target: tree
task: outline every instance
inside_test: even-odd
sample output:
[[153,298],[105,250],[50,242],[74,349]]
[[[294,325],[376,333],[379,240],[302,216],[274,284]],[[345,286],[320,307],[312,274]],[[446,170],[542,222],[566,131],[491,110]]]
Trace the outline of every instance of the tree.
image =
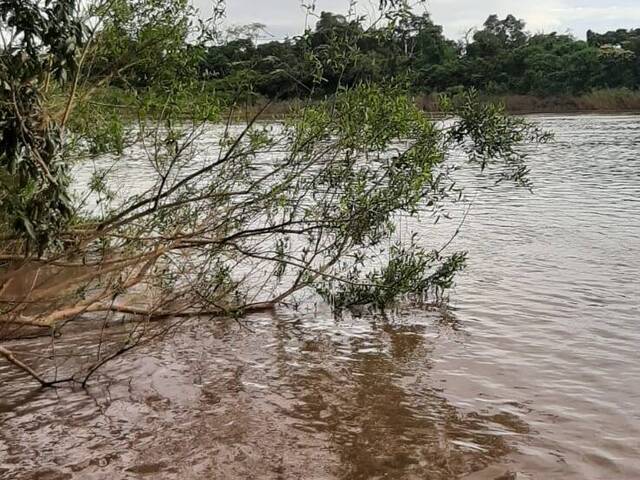
[[[81,16],[72,0],[60,0],[47,5],[1,2],[1,10],[13,42],[1,54],[4,90],[3,125],[18,135],[12,143],[3,135],[2,180],[17,176],[21,181],[0,204],[0,334],[15,335],[28,326],[52,333],[51,367],[37,370],[11,351],[0,347],[0,355],[45,386],[70,381],[85,385],[100,366],[140,344],[157,338],[188,318],[210,319],[272,308],[301,291],[316,291],[336,308],[367,302],[383,308],[406,297],[437,293],[451,286],[454,274],[464,265],[463,252],[425,251],[412,242],[403,243],[394,235],[396,214],[417,215],[424,209],[438,209],[449,196],[461,194],[443,171],[452,149],[464,148],[471,163],[526,184],[526,167],[516,147],[520,142],[544,140],[546,136],[519,119],[506,116],[502,107],[481,104],[474,93],[443,101],[442,108],[456,119],[445,128],[419,111],[404,90],[396,86],[362,83],[349,87],[338,78],[333,98],[299,109],[277,128],[259,123],[259,113],[237,128],[226,117],[220,135],[212,135],[210,124],[224,119],[220,112],[232,112],[236,104],[225,105],[201,83],[175,69],[180,64],[186,73],[196,68],[202,56],[179,54],[205,51],[203,44],[185,44],[186,25],[194,38],[212,38],[205,32],[193,31],[192,10],[182,1],[135,0],[130,2],[108,0],[94,4]],[[65,372],[54,346],[67,325],[94,320],[98,347],[86,353],[82,370]],[[137,153],[147,188],[119,197],[112,169]],[[71,199],[68,181],[55,181],[74,163],[105,165],[108,158],[113,165],[95,170],[87,191]],[[14,194],[39,207],[28,224],[17,222]],[[124,314],[129,321],[117,341],[103,342],[102,332]],[[167,15],[180,20],[179,34],[162,37],[162,53],[152,40],[172,24]],[[116,32],[129,32],[125,42],[135,42],[136,61],[123,49]],[[342,39],[350,46],[362,32],[354,26],[336,22],[349,31]],[[339,65],[328,51],[310,50],[320,63]],[[16,58],[24,59],[25,73],[12,79],[8,73]],[[95,84],[106,90],[118,84],[120,94],[105,102]],[[138,18],[132,10],[154,12],[159,13]],[[381,254],[380,249],[391,242],[396,246]],[[205,157],[197,157],[204,145],[209,145]],[[57,203],[60,198],[70,198],[62,209]],[[54,138],[41,140],[43,130]],[[100,64],[99,82],[93,68]],[[61,114],[54,108],[62,98]],[[32,36],[33,24],[41,28]]]
[[640,29],[619,29],[601,34],[596,33],[590,30],[587,33],[587,40],[590,47],[596,48],[600,49],[605,65],[606,73],[602,76],[611,85],[618,86],[622,85],[626,86],[637,87],[640,83]]
[[64,103],[57,120],[53,119],[44,104],[54,82],[74,89],[76,85],[73,76],[77,74],[80,60],[78,54],[85,40],[83,25],[74,17],[74,0],[59,1],[42,7],[28,2],[12,2],[4,0],[0,4],[0,12],[3,46],[1,53],[0,73],[2,80],[0,87],[0,224],[24,238],[24,252],[40,254],[49,243],[54,242],[71,215],[71,204],[67,191],[69,183],[68,166],[61,154],[64,140],[64,131],[73,102],[71,95]]

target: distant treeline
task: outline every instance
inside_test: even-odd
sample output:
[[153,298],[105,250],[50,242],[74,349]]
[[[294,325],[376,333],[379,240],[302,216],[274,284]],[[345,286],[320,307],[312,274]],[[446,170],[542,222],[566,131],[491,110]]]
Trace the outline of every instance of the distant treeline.
[[[323,11],[315,27],[301,36],[282,41],[256,42],[258,26],[254,25],[237,31],[223,42],[218,42],[198,52],[198,68],[195,74],[199,80],[207,80],[218,91],[283,99],[333,94],[339,86],[350,86],[364,81],[382,82],[391,78],[405,82],[414,93],[425,94],[473,88],[490,95],[577,96],[601,89],[637,89],[640,84],[640,29],[615,31],[600,34],[589,31],[585,42],[565,33],[531,34],[525,30],[525,23],[511,15],[503,19],[491,14],[480,30],[471,31],[464,40],[456,41],[445,38],[442,27],[434,23],[428,13],[419,15],[409,12],[376,26],[368,26],[364,19],[353,19]],[[128,81],[142,87],[151,76],[142,69],[134,70]]]

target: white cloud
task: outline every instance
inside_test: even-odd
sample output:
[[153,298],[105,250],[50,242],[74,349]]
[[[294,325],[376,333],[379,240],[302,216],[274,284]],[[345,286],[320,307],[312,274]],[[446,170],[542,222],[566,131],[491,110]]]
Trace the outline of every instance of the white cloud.
[[479,27],[489,15],[494,13],[502,18],[509,14],[526,20],[528,30],[535,31],[543,30],[545,31],[554,30],[562,27],[562,22],[557,13],[567,6],[562,0],[538,0],[534,3],[530,2],[507,0],[476,1],[470,0],[456,0],[452,1],[440,0],[427,0],[428,8],[431,12],[435,21],[444,25],[447,35],[454,38],[458,38],[471,27]]
[[[444,26],[446,35],[452,38],[460,38],[471,27],[480,27],[489,14],[495,13],[502,17],[510,13],[526,21],[528,30],[533,32],[570,31],[583,38],[588,27],[598,31],[622,28],[640,27],[640,7],[637,0],[616,0],[613,5],[607,0],[427,0],[427,7],[436,22]],[[305,13],[301,6],[301,0],[227,0],[228,22],[236,24],[244,24],[254,22],[264,23],[269,31],[277,38],[299,34],[303,30],[305,23]],[[325,10],[345,13],[349,4],[349,0],[316,0],[316,13]],[[378,0],[359,0],[357,8],[360,14],[374,11]],[[211,0],[193,0],[194,4],[206,12]],[[308,19],[310,25],[315,24],[315,18]]]
[[619,20],[640,22],[640,6],[636,7],[632,6],[611,6],[609,7],[582,7],[566,8],[559,10],[559,14],[562,18],[567,19],[596,20]]

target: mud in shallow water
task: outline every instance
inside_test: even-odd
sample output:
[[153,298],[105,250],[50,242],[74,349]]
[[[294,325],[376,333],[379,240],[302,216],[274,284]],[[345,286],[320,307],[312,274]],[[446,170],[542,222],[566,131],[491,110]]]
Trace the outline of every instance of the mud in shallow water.
[[[100,376],[98,384],[87,391],[43,391],[3,386],[1,448],[3,478],[23,479],[42,478],[191,478],[196,479],[295,478],[318,479],[421,478],[448,479],[479,470],[506,457],[513,448],[513,439],[529,433],[518,405],[505,405],[480,411],[465,411],[455,407],[443,396],[441,383],[431,377],[433,345],[441,335],[457,335],[450,325],[442,324],[439,313],[423,315],[420,324],[411,317],[389,320],[373,317],[318,321],[318,316],[289,313],[278,316],[252,316],[244,327],[232,321],[189,321],[167,343],[144,347],[108,368],[118,377]],[[3,379],[10,373],[2,369]]]

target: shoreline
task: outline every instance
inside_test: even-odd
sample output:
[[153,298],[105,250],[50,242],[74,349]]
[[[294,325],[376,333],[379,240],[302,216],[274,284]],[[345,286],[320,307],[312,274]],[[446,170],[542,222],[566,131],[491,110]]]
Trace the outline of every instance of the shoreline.
[[[556,96],[542,97],[530,95],[482,95],[481,99],[486,102],[497,103],[503,103],[509,113],[519,115],[546,114],[565,114],[570,115],[593,114],[640,114],[640,91],[618,90],[602,90],[579,96]],[[263,111],[261,117],[271,119],[283,118],[289,115],[292,109],[301,104],[301,99],[274,102]],[[425,112],[435,114],[441,113],[435,95],[418,95],[415,99],[417,105]],[[261,101],[232,115],[234,119],[249,118],[256,114],[265,106],[265,102]]]
[[601,97],[596,94],[592,94],[576,97],[546,97],[524,96],[509,96],[489,97],[488,101],[497,101],[505,104],[507,111],[511,113],[522,114],[587,114],[591,113],[608,114],[635,113],[640,112],[640,93],[631,93],[627,96],[614,96],[610,98],[605,95]]
[[[484,93],[479,94],[481,100],[488,103],[501,103],[505,105],[507,112],[515,114],[572,114],[595,113],[633,113],[640,112],[640,91],[634,91],[626,89],[610,89],[606,90],[595,90],[589,93],[577,96],[569,95],[555,95],[545,96],[510,94],[493,95]],[[420,95],[416,97],[416,102],[423,110],[438,113],[437,95]]]

